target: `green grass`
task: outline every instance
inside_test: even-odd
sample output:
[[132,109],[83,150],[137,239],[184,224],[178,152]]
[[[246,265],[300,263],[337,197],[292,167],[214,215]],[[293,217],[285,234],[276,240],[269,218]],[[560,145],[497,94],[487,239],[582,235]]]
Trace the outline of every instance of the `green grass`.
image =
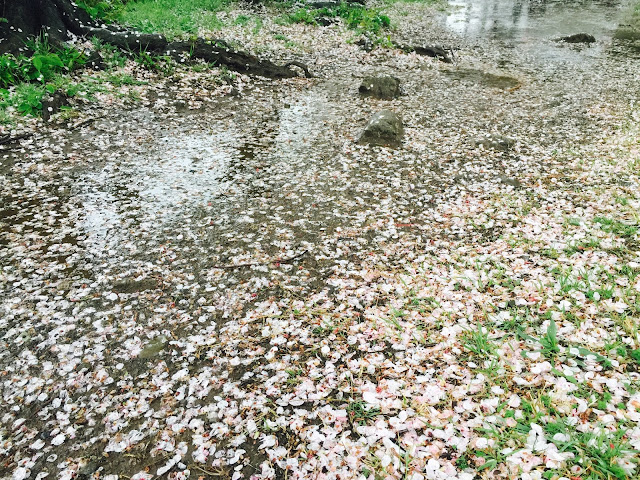
[[76,3],[87,12],[88,12],[91,17],[109,21],[115,20],[118,14],[124,7],[128,0],[81,0]]
[[[119,22],[146,33],[161,33],[171,37],[179,36],[183,34],[196,34],[200,29],[209,30],[218,30],[225,24],[218,18],[217,13],[226,9],[230,4],[231,0],[140,0],[135,2],[128,2],[119,12],[116,18]],[[171,11],[171,15],[166,14]]]
[[607,233],[611,233],[618,236],[625,238],[630,238],[634,236],[638,231],[637,225],[627,224],[618,220],[608,218],[604,217],[597,217],[593,220],[600,225],[601,230]]
[[[35,116],[41,115],[43,98],[49,93],[62,92],[69,98],[78,96],[90,100],[94,99],[94,94],[130,85],[142,84],[129,74],[118,73],[114,71],[125,65],[128,57],[115,47],[94,40],[94,48],[100,52],[104,60],[106,71],[96,75],[82,75],[75,79],[68,75],[72,71],[85,65],[86,59],[84,54],[70,47],[53,48],[44,39],[36,39],[28,44],[31,54],[18,56],[8,55],[0,55],[0,124],[10,124],[16,114]],[[170,74],[175,64],[166,58],[148,55],[144,53],[129,56],[142,66],[153,71]]]
[[476,330],[465,330],[463,344],[465,348],[481,358],[485,358],[496,355],[497,346],[490,340],[488,331],[480,325]]
[[313,25],[317,25],[317,20],[321,17],[338,18],[342,19],[347,27],[359,33],[366,33],[377,35],[383,30],[390,28],[391,24],[390,18],[386,15],[378,8],[371,8],[357,4],[348,4],[344,3],[336,7],[330,8],[314,9],[300,8],[286,13],[278,19],[282,24],[303,23]]
[[371,421],[375,420],[381,413],[380,408],[370,406],[363,401],[354,401],[348,405],[346,410],[350,420],[355,425],[364,425]]

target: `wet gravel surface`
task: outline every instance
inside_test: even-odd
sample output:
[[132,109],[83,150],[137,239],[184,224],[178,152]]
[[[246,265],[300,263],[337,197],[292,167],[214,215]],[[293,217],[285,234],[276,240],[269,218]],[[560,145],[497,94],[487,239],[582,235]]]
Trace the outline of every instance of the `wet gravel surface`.
[[[413,471],[399,465],[386,440],[345,417],[348,406],[359,397],[397,419],[383,427],[421,435],[428,426],[409,423],[420,409],[371,399],[388,390],[388,398],[420,397],[439,414],[445,409],[417,387],[430,379],[445,391],[453,386],[434,372],[462,361],[450,331],[478,320],[460,297],[435,281],[475,254],[496,255],[513,270],[527,248],[509,245],[509,239],[523,234],[542,249],[567,243],[556,223],[539,220],[541,216],[595,215],[596,210],[617,211],[604,200],[615,195],[638,199],[638,172],[596,164],[619,153],[614,141],[627,127],[639,87],[633,50],[612,40],[607,26],[593,48],[557,44],[552,33],[532,40],[472,33],[448,26],[432,9],[427,22],[417,22],[419,6],[405,6],[410,14],[395,34],[401,40],[437,41],[456,47],[454,65],[394,50],[361,51],[355,44],[335,43],[336,32],[303,56],[318,78],[277,81],[243,78],[239,95],[202,96],[167,78],[141,89],[142,101],[133,107],[90,107],[96,121],[72,131],[62,127],[44,127],[18,147],[0,152],[0,475],[4,478],[250,478],[365,478],[376,469],[396,478],[474,478],[475,470],[454,463],[468,443],[482,448],[467,426],[457,432],[467,442],[447,458],[444,450],[416,457]],[[432,297],[451,294],[448,317],[426,345],[411,337],[396,339],[373,320],[378,309],[389,314],[413,288],[420,290],[429,277]],[[354,142],[372,113],[391,108],[403,117],[406,136],[400,149],[362,146]],[[399,77],[404,95],[392,102],[359,97],[358,88],[362,77],[379,71]],[[551,266],[535,251],[527,253],[531,278],[549,282]],[[525,295],[517,289],[478,301],[483,308]],[[611,374],[612,383],[638,380],[624,368]],[[516,478],[518,469],[499,465],[502,477]],[[404,444],[433,445],[433,440],[414,438]],[[634,261],[632,243],[620,262]],[[636,401],[631,393],[620,393],[618,401]],[[347,322],[343,339],[336,326]],[[628,333],[630,349],[638,340]],[[601,257],[583,262],[608,263]]]

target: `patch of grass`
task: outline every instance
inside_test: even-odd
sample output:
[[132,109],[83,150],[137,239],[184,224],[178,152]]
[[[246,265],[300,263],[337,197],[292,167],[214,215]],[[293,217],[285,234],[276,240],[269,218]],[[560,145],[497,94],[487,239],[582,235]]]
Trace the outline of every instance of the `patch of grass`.
[[600,248],[600,241],[595,238],[587,238],[568,245],[564,250],[565,253],[570,256],[576,253],[585,251],[586,250],[596,249]]
[[365,425],[370,421],[374,420],[381,412],[380,408],[370,406],[363,401],[353,401],[348,406],[346,410],[352,424]]
[[546,426],[551,437],[557,433],[562,433],[570,437],[565,441],[554,439],[553,441],[560,451],[575,454],[571,463],[578,465],[585,471],[589,473],[588,479],[616,479],[623,480],[631,478],[628,473],[620,464],[626,464],[630,467],[637,466],[637,452],[628,442],[625,430],[619,429],[613,432],[594,433],[590,432],[582,433],[576,433],[562,424],[554,423]]
[[30,54],[15,56],[8,54],[0,56],[0,113],[2,117],[1,123],[5,124],[11,121],[11,111],[23,115],[39,116],[42,111],[42,101],[45,95],[59,90],[65,92],[68,96],[72,96],[76,93],[69,90],[71,85],[67,77],[60,76],[85,65],[86,59],[84,53],[67,46],[53,48],[49,44],[46,37],[40,37],[29,41],[26,46]]
[[638,231],[638,225],[627,224],[618,220],[608,218],[604,217],[597,217],[593,220],[600,225],[601,230],[607,233],[611,233],[618,236],[625,238],[629,238],[634,236]]
[[476,355],[484,358],[496,355],[497,346],[491,341],[487,330],[481,326],[478,326],[476,330],[467,330],[464,334],[463,346],[468,350],[472,352]]
[[302,369],[288,369],[284,371],[288,374],[287,383],[287,384],[292,385],[296,385],[301,382],[300,376],[304,373]]
[[[185,34],[195,34],[200,29],[217,30],[225,24],[218,18],[217,13],[226,9],[230,5],[230,0],[140,0],[135,2],[128,2],[120,11],[117,17],[118,21],[143,32],[150,33],[161,33],[171,37],[179,36]],[[171,15],[166,14],[171,11]]]
[[251,17],[246,15],[240,15],[233,21],[234,25],[246,26],[251,20]]
[[124,73],[120,73],[118,74],[109,74],[105,76],[105,81],[106,81],[117,87],[125,86],[138,85],[143,85],[146,83],[136,80],[132,75]]
[[309,10],[304,8],[300,8],[296,10],[281,17],[282,21],[281,23],[287,24],[300,23],[315,25],[317,24],[316,19],[320,10]]
[[107,70],[124,67],[128,57],[118,48],[110,44],[105,43],[94,37],[92,41],[94,49],[98,51],[101,55],[105,64]]
[[551,318],[549,325],[545,334],[539,341],[542,347],[541,352],[546,358],[554,359],[560,351],[559,344],[557,338],[557,327],[555,321]]
[[317,25],[317,20],[321,17],[338,18],[342,19],[347,27],[359,33],[365,33],[377,35],[384,29],[391,27],[391,19],[378,8],[371,8],[357,4],[348,4],[344,3],[336,7],[316,9],[298,8],[291,12],[284,14],[280,19],[280,23],[301,23],[313,25]]
[[146,52],[142,51],[140,53],[135,55],[134,58],[136,62],[148,70],[166,75],[171,75],[175,70],[175,63],[171,57],[167,56],[152,55]]
[[111,21],[116,19],[119,13],[127,2],[127,0],[80,0],[76,3],[82,8],[93,18]]

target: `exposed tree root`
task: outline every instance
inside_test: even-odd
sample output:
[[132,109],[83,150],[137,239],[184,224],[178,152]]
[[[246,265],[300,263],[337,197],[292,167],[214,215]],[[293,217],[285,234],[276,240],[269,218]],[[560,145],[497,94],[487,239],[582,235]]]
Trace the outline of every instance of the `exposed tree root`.
[[233,70],[271,78],[290,78],[299,76],[299,71],[290,67],[299,67],[307,78],[312,76],[307,66],[300,62],[294,61],[281,66],[245,52],[235,50],[222,40],[209,40],[198,38],[192,41],[169,41],[166,37],[156,34],[143,34],[126,30],[117,30],[109,26],[95,24],[86,13],[69,0],[7,0],[0,4],[0,16],[7,18],[7,22],[0,23],[0,53],[20,50],[28,37],[45,31],[53,43],[67,39],[70,33],[88,38],[95,37],[104,42],[112,44],[124,50],[199,59],[219,65],[224,65]]

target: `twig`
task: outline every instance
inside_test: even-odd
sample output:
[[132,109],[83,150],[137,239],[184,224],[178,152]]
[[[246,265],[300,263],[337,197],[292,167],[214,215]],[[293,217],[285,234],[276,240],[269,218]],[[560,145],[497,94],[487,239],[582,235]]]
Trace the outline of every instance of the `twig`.
[[274,264],[286,264],[291,263],[304,255],[309,251],[305,250],[304,251],[291,257],[280,260],[278,259],[266,262],[259,262],[238,264],[220,265],[215,265],[211,268],[222,269],[232,269],[249,267],[258,266],[262,266]]
[[69,127],[69,131],[72,131],[84,126],[85,126],[97,120],[97,117],[92,117],[79,121],[75,123]]
[[192,464],[188,467],[193,468],[194,468],[208,475],[213,476],[219,476],[219,472],[213,472],[198,466],[199,465]]

